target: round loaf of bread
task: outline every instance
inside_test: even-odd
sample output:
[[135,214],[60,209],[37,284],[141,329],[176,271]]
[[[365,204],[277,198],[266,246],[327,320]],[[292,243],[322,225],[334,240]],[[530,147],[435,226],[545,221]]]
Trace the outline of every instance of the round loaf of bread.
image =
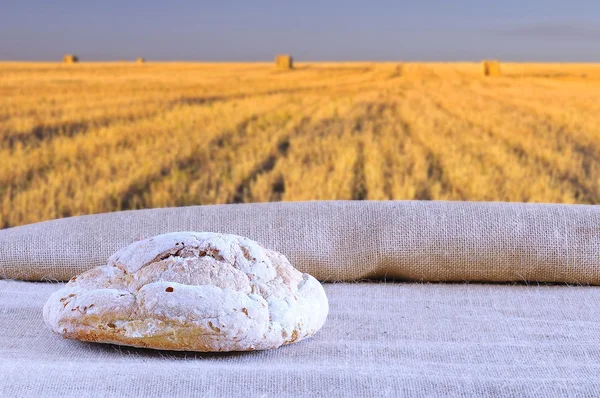
[[52,330],[66,338],[168,350],[211,351],[244,351],[276,348],[282,345],[299,341],[316,333],[323,325],[328,313],[328,302],[323,287],[315,278],[294,268],[283,254],[265,248],[253,240],[235,235],[201,232],[178,232],[160,235],[133,243],[112,255],[106,265],[97,267],[72,278],[64,287],[50,296],[43,309],[44,320]]

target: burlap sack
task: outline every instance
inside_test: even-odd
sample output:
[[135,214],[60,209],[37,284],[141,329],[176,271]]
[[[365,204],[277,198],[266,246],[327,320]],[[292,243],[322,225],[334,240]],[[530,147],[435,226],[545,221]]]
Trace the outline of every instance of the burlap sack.
[[[599,388],[600,287],[483,284],[359,283],[325,284],[331,310],[324,328],[313,338],[272,351],[225,354],[165,352],[67,340],[51,332],[43,323],[42,307],[49,295],[63,284],[0,280],[0,397],[56,396],[67,397],[176,397],[199,396],[256,397],[448,397],[515,397],[596,396]],[[356,280],[364,278],[393,278],[428,281],[539,281],[596,284],[600,283],[600,207],[529,204],[396,201],[392,202],[322,202],[231,205],[133,211],[58,220],[0,231],[0,277],[33,280],[63,280],[105,261],[112,252],[137,239],[175,230],[206,230],[246,235],[286,254],[297,267],[323,280]]]
[[129,211],[62,219],[8,229],[0,231],[0,277],[27,280],[67,280],[74,275],[105,262],[112,253],[135,240],[171,231],[189,230],[233,233],[249,237],[285,254],[298,269],[310,273],[322,281],[352,281],[367,278],[381,278],[420,281],[471,281],[504,282],[510,281],[561,282],[577,284],[600,284],[600,206],[581,205],[424,201],[329,201],[200,206]]

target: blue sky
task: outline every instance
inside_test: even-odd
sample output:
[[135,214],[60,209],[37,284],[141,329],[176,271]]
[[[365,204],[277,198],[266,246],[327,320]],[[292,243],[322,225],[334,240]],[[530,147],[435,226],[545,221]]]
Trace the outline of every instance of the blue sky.
[[297,61],[387,60],[442,61],[479,60],[485,58],[497,58],[508,61],[600,62],[600,0],[539,0],[527,1],[509,0],[497,1],[445,0],[383,1],[353,0],[203,1],[176,0],[168,2],[153,0],[138,1],[0,0],[0,60],[59,60],[64,52],[77,53],[82,60],[107,60],[130,59],[141,56],[150,60],[249,61],[271,60],[276,52],[292,53]]

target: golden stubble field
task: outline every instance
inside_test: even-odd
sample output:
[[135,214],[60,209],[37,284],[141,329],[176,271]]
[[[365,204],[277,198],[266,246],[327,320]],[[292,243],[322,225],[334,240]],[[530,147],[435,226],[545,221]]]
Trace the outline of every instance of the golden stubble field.
[[483,78],[479,64],[320,63],[298,64],[294,71],[277,71],[272,64],[122,63],[88,63],[70,65],[35,63],[0,63],[0,227],[7,227],[54,218],[127,209],[200,204],[329,199],[422,199],[589,203],[600,204],[600,65],[502,64],[502,77]]

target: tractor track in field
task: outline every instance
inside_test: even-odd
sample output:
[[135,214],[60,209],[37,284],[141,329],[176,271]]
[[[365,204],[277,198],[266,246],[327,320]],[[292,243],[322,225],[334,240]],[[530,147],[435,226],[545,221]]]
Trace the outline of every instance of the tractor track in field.
[[210,140],[206,146],[206,151],[199,153],[194,152],[188,156],[178,159],[168,166],[164,166],[157,172],[143,180],[132,182],[126,190],[116,199],[112,197],[112,202],[107,205],[121,209],[130,209],[141,208],[147,206],[144,199],[144,194],[150,191],[151,186],[158,183],[167,178],[176,170],[183,172],[187,172],[193,175],[197,174],[202,170],[206,170],[206,166],[212,161],[210,157],[217,157],[222,152],[235,150],[241,146],[243,141],[241,138],[245,137],[248,127],[259,120],[259,115],[253,115],[238,123],[233,129],[226,130]]
[[[438,198],[433,195],[431,188],[435,183],[439,184],[440,190],[440,195],[453,197],[457,200],[466,200],[467,196],[464,192],[462,188],[453,183],[444,164],[443,160],[433,147],[432,143],[425,140],[418,136],[418,134],[411,132],[410,126],[407,126],[412,142],[420,146],[424,151],[424,157],[426,165],[426,180],[419,180],[416,184],[415,199],[420,200],[433,200]],[[432,97],[426,96],[425,100],[433,103]]]
[[[231,196],[226,203],[242,203],[253,202],[252,187],[259,177],[272,172],[278,162],[287,157],[293,138],[304,133],[310,125],[310,118],[305,116],[292,128],[290,133],[286,134],[279,138],[275,146],[255,167],[243,180],[236,185]],[[269,201],[280,201],[285,193],[285,179],[284,175],[277,175],[275,180],[271,185],[271,196]]]
[[[409,140],[413,143],[418,145],[412,136],[412,129],[409,123],[400,115],[396,103],[391,108],[393,124],[393,131],[391,138],[396,146],[393,151],[391,148],[380,148],[383,160],[381,167],[383,185],[382,190],[386,199],[391,200],[395,199],[392,184],[393,179],[405,178],[413,173],[414,163],[408,155],[406,148]],[[404,170],[404,174],[400,175],[395,175],[394,170],[395,159],[402,158],[409,161]]]
[[352,200],[363,200],[367,199],[368,195],[368,189],[365,174],[364,146],[363,142],[358,142],[356,150],[356,157],[355,162],[353,166],[353,179],[351,183],[351,196]]
[[[276,149],[260,162],[234,189],[233,197],[227,203],[244,203],[249,196],[251,196],[251,185],[257,180],[260,175],[268,173],[272,171],[278,161],[282,157],[286,157],[290,144],[289,137],[286,136],[281,139],[277,145]],[[283,194],[285,189],[285,183],[283,179],[279,188],[281,190],[280,194]]]

